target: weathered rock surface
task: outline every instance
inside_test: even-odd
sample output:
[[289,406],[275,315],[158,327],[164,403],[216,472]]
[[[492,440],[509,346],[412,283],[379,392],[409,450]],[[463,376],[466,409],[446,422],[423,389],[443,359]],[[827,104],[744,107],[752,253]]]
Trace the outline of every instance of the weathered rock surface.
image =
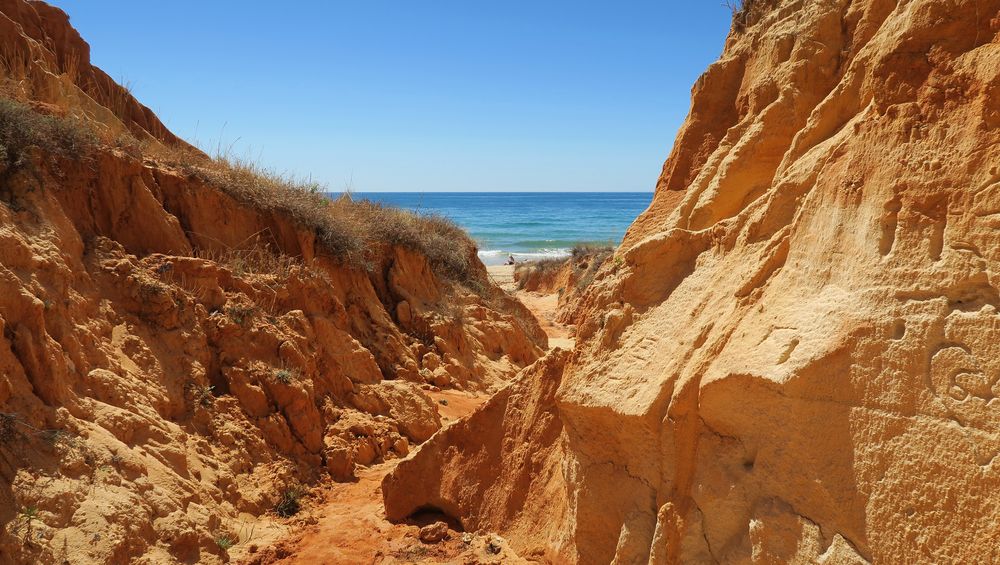
[[439,521],[423,527],[419,531],[418,536],[421,542],[428,543],[436,543],[441,541],[448,537],[448,527],[446,523],[442,521]]
[[[522,380],[496,398],[466,424],[438,435],[386,480],[385,499],[389,515],[402,516],[423,504],[441,509],[470,529],[489,528],[504,534],[521,555],[543,555],[558,563],[984,563],[1000,561],[1000,322],[1000,230],[1000,0],[782,0],[755,2],[728,39],[724,53],[694,86],[691,113],[680,133],[649,209],[633,224],[619,252],[623,264],[606,264],[577,309],[578,342],[554,395]],[[539,453],[539,469],[558,469],[536,486],[521,483],[523,451]],[[552,434],[524,435],[544,407]],[[498,495],[499,485],[517,485],[519,495]],[[511,408],[503,396],[526,394]],[[425,474],[441,465],[441,483]]]
[[[419,388],[427,382],[478,392],[496,388],[542,354],[546,338],[528,311],[491,285],[481,264],[472,265],[477,293],[436,275],[424,255],[397,245],[375,250],[371,269],[353,265],[326,254],[315,234],[281,213],[246,206],[202,179],[108,142],[125,133],[153,144],[183,145],[143,106],[89,63],[88,48],[60,11],[38,1],[0,0],[0,81],[7,96],[25,100],[45,113],[79,117],[106,141],[80,159],[52,159],[36,150],[29,162],[0,168],[0,563],[218,562],[226,558],[228,544],[241,542],[290,488],[328,476],[350,481],[357,467],[403,456],[442,427],[436,403]],[[276,260],[274,269],[247,269],[225,255],[249,246]]]
[[[416,457],[402,460],[382,484],[387,517],[395,521],[402,520],[419,511],[431,508],[460,519],[465,530],[504,531],[523,557],[546,554],[547,543],[526,546],[524,540],[534,540],[540,531],[558,538],[564,534],[548,526],[565,520],[566,502],[563,498],[561,461],[565,438],[562,424],[558,417],[555,398],[568,354],[565,350],[556,349],[520,373],[513,383],[499,392],[469,417],[444,429],[421,449]],[[527,497],[539,497],[552,500],[543,511],[523,511]]]

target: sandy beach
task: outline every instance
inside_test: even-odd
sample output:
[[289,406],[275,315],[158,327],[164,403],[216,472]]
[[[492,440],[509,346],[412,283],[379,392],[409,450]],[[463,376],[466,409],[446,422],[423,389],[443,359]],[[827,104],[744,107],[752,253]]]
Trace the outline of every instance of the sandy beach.
[[516,292],[516,286],[514,280],[514,275],[515,265],[494,265],[492,266],[487,266],[487,270],[490,277],[499,286],[506,291],[512,293]]

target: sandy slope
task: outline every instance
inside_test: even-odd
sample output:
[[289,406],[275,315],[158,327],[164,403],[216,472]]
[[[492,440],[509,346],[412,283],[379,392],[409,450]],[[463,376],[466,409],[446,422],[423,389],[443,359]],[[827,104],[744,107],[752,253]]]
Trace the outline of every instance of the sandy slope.
[[[502,538],[486,532],[462,534],[457,524],[451,524],[449,538],[437,544],[424,544],[418,538],[420,528],[439,519],[441,515],[429,514],[415,517],[403,523],[393,524],[386,519],[382,499],[381,484],[383,479],[399,462],[395,460],[358,471],[358,481],[351,483],[332,483],[312,495],[322,501],[312,507],[307,507],[297,522],[305,527],[270,547],[245,555],[241,563],[252,564],[291,563],[307,565],[345,564],[450,563],[519,563],[524,562],[512,552]],[[455,391],[432,392],[446,425],[466,417],[486,401],[487,396]]]
[[571,335],[571,329],[557,321],[558,315],[559,297],[557,292],[536,292],[519,290],[514,279],[515,266],[511,265],[487,266],[490,278],[499,286],[516,297],[535,315],[549,339],[549,348],[556,347],[573,350],[575,342]]
[[[493,534],[465,535],[453,530],[459,525],[454,524],[450,539],[438,544],[423,544],[417,539],[420,527],[441,517],[433,515],[419,517],[397,525],[386,520],[381,485],[384,477],[394,470],[399,461],[395,460],[359,471],[357,483],[332,483],[314,495],[322,500],[296,522],[306,526],[264,550],[246,555],[243,562],[257,564],[282,563],[311,564],[352,563],[408,563],[413,562],[452,563],[516,563],[522,561],[506,545],[505,541]],[[574,342],[567,327],[555,321],[558,305],[558,295],[514,290],[513,266],[493,266],[488,268],[494,281],[517,297],[534,314],[549,337],[550,348],[573,349]],[[489,398],[485,395],[449,390],[427,392],[435,402],[442,421],[447,426],[467,418]],[[490,554],[485,548],[490,541],[502,549],[498,555]],[[257,540],[261,545],[274,540]]]
[[558,347],[569,350],[573,350],[575,343],[570,327],[557,322],[558,304],[558,293],[540,293],[524,291],[519,291],[514,294],[537,318],[542,328],[549,337],[548,343],[550,348]]
[[492,266],[487,266],[487,271],[491,279],[500,287],[509,292],[514,292],[516,289],[514,278],[514,273],[515,267],[512,265],[496,265]]

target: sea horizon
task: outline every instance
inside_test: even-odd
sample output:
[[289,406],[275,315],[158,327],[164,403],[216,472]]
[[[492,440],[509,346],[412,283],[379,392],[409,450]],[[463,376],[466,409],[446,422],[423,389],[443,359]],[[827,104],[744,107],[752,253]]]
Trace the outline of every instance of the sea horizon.
[[[455,222],[467,231],[477,244],[479,258],[487,265],[503,264],[511,255],[518,262],[569,257],[574,247],[581,245],[602,246],[617,246],[631,223],[649,204],[653,196],[652,191],[511,191],[369,192],[349,192],[352,198],[365,199],[421,213],[441,215]],[[343,193],[326,193],[335,197]]]

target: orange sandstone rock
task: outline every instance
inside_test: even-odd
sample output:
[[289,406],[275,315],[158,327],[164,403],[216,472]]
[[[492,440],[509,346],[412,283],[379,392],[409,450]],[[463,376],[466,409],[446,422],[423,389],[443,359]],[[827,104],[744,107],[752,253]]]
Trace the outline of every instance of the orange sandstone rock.
[[[239,556],[249,545],[223,547],[256,531],[282,529],[272,510],[284,496],[298,497],[298,486],[326,479],[353,480],[356,467],[403,457],[442,427],[437,404],[421,390],[423,369],[440,385],[482,392],[498,388],[544,352],[546,339],[532,316],[490,283],[481,264],[472,266],[478,293],[436,276],[426,256],[396,245],[374,250],[371,270],[329,255],[317,243],[317,235],[281,212],[247,206],[199,177],[114,145],[115,137],[126,132],[152,144],[186,148],[141,104],[89,63],[88,48],[60,11],[36,0],[0,0],[0,54],[25,64],[0,66],[2,94],[32,102],[38,110],[78,118],[102,134],[94,153],[75,159],[46,155],[38,148],[29,149],[30,166],[0,171],[0,562],[218,562]],[[234,249],[285,258],[284,267],[261,271],[225,258]]]
[[[1000,561],[1000,421],[997,410],[1000,245],[994,220],[1000,205],[1000,1],[753,1],[745,20],[730,35],[723,55],[694,86],[691,115],[679,134],[650,208],[633,224],[619,252],[622,264],[607,264],[576,310],[578,346],[567,362],[553,401],[506,404],[504,397],[531,386],[532,369],[463,426],[439,433],[385,482],[386,511],[400,518],[421,505],[433,505],[471,528],[484,524],[507,537],[518,554],[544,555],[560,563],[971,563]],[[537,421],[533,407],[543,405],[559,438],[526,432]],[[524,481],[524,453],[538,453],[541,471]]]

